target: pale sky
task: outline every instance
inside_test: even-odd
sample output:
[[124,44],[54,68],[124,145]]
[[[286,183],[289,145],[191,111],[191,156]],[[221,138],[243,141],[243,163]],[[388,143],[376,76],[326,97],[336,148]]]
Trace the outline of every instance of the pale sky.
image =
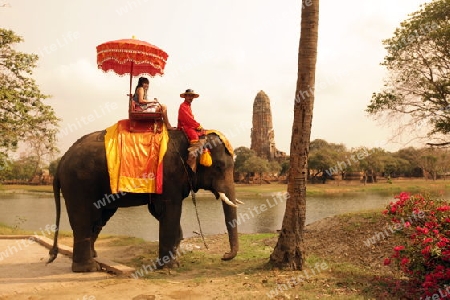
[[[166,51],[169,56],[163,77],[150,78],[149,97],[156,97],[167,106],[171,125],[176,125],[178,107],[182,100],[178,95],[190,87],[201,95],[191,104],[195,117],[206,128],[217,129],[226,134],[235,148],[241,146],[250,147],[250,134],[253,100],[261,89],[270,97],[276,146],[289,154],[297,73],[298,46],[300,35],[301,0],[195,0],[191,1],[121,0],[73,1],[51,0],[0,0],[0,18],[0,27],[12,30],[26,40],[17,46],[17,50],[40,55],[39,64],[33,75],[42,93],[53,95],[46,103],[53,107],[58,117],[63,118],[58,145],[62,154],[82,135],[111,126],[117,121],[128,117],[128,102],[129,76],[120,77],[113,73],[105,73],[96,67],[96,46],[107,41],[136,37],[155,45]],[[314,114],[311,140],[320,138],[332,143],[343,143],[349,148],[363,146],[371,147],[380,146],[393,152],[404,144],[385,143],[392,135],[392,131],[368,117],[364,111],[373,93],[381,90],[386,72],[380,64],[386,54],[381,41],[391,37],[396,27],[427,0],[320,0],[319,37]],[[133,78],[133,90],[138,81]]]

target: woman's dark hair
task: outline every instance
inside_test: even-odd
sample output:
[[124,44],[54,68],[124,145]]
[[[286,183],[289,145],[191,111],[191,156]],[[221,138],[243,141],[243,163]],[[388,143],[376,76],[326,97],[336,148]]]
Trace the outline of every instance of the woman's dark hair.
[[149,84],[149,82],[148,78],[144,77],[140,77],[138,81],[138,84],[136,88],[141,87],[142,87],[144,83]]

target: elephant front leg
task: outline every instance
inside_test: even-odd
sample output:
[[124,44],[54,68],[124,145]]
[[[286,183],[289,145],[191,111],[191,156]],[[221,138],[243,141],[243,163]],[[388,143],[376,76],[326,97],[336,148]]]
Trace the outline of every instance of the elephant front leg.
[[180,250],[179,246],[182,239],[182,231],[180,223],[181,213],[182,209],[181,200],[179,204],[166,204],[165,212],[163,216],[159,219],[160,223],[159,228],[159,257],[156,264],[158,268],[168,267],[170,268],[179,266],[177,259],[180,255]]

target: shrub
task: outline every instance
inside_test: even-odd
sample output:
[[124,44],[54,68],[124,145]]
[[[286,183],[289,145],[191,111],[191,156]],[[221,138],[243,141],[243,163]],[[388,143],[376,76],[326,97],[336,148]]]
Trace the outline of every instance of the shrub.
[[442,199],[433,198],[426,195],[411,195],[408,193],[402,193],[394,198],[398,200],[390,203],[384,213],[392,217],[391,221],[396,224],[403,223],[403,230],[398,233],[405,235],[405,244],[394,247],[393,253],[390,257],[385,259],[385,265],[393,263],[409,278],[409,289],[426,296],[435,295],[439,291],[442,295],[442,290],[448,290],[447,284],[450,282],[450,204]]

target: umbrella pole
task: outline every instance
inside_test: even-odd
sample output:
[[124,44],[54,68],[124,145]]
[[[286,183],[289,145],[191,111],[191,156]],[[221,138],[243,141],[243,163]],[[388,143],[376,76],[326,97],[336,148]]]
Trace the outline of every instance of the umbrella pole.
[[132,81],[133,67],[134,63],[132,60],[131,64],[130,79],[129,93],[130,101],[132,97],[132,92],[131,94],[132,88]]

